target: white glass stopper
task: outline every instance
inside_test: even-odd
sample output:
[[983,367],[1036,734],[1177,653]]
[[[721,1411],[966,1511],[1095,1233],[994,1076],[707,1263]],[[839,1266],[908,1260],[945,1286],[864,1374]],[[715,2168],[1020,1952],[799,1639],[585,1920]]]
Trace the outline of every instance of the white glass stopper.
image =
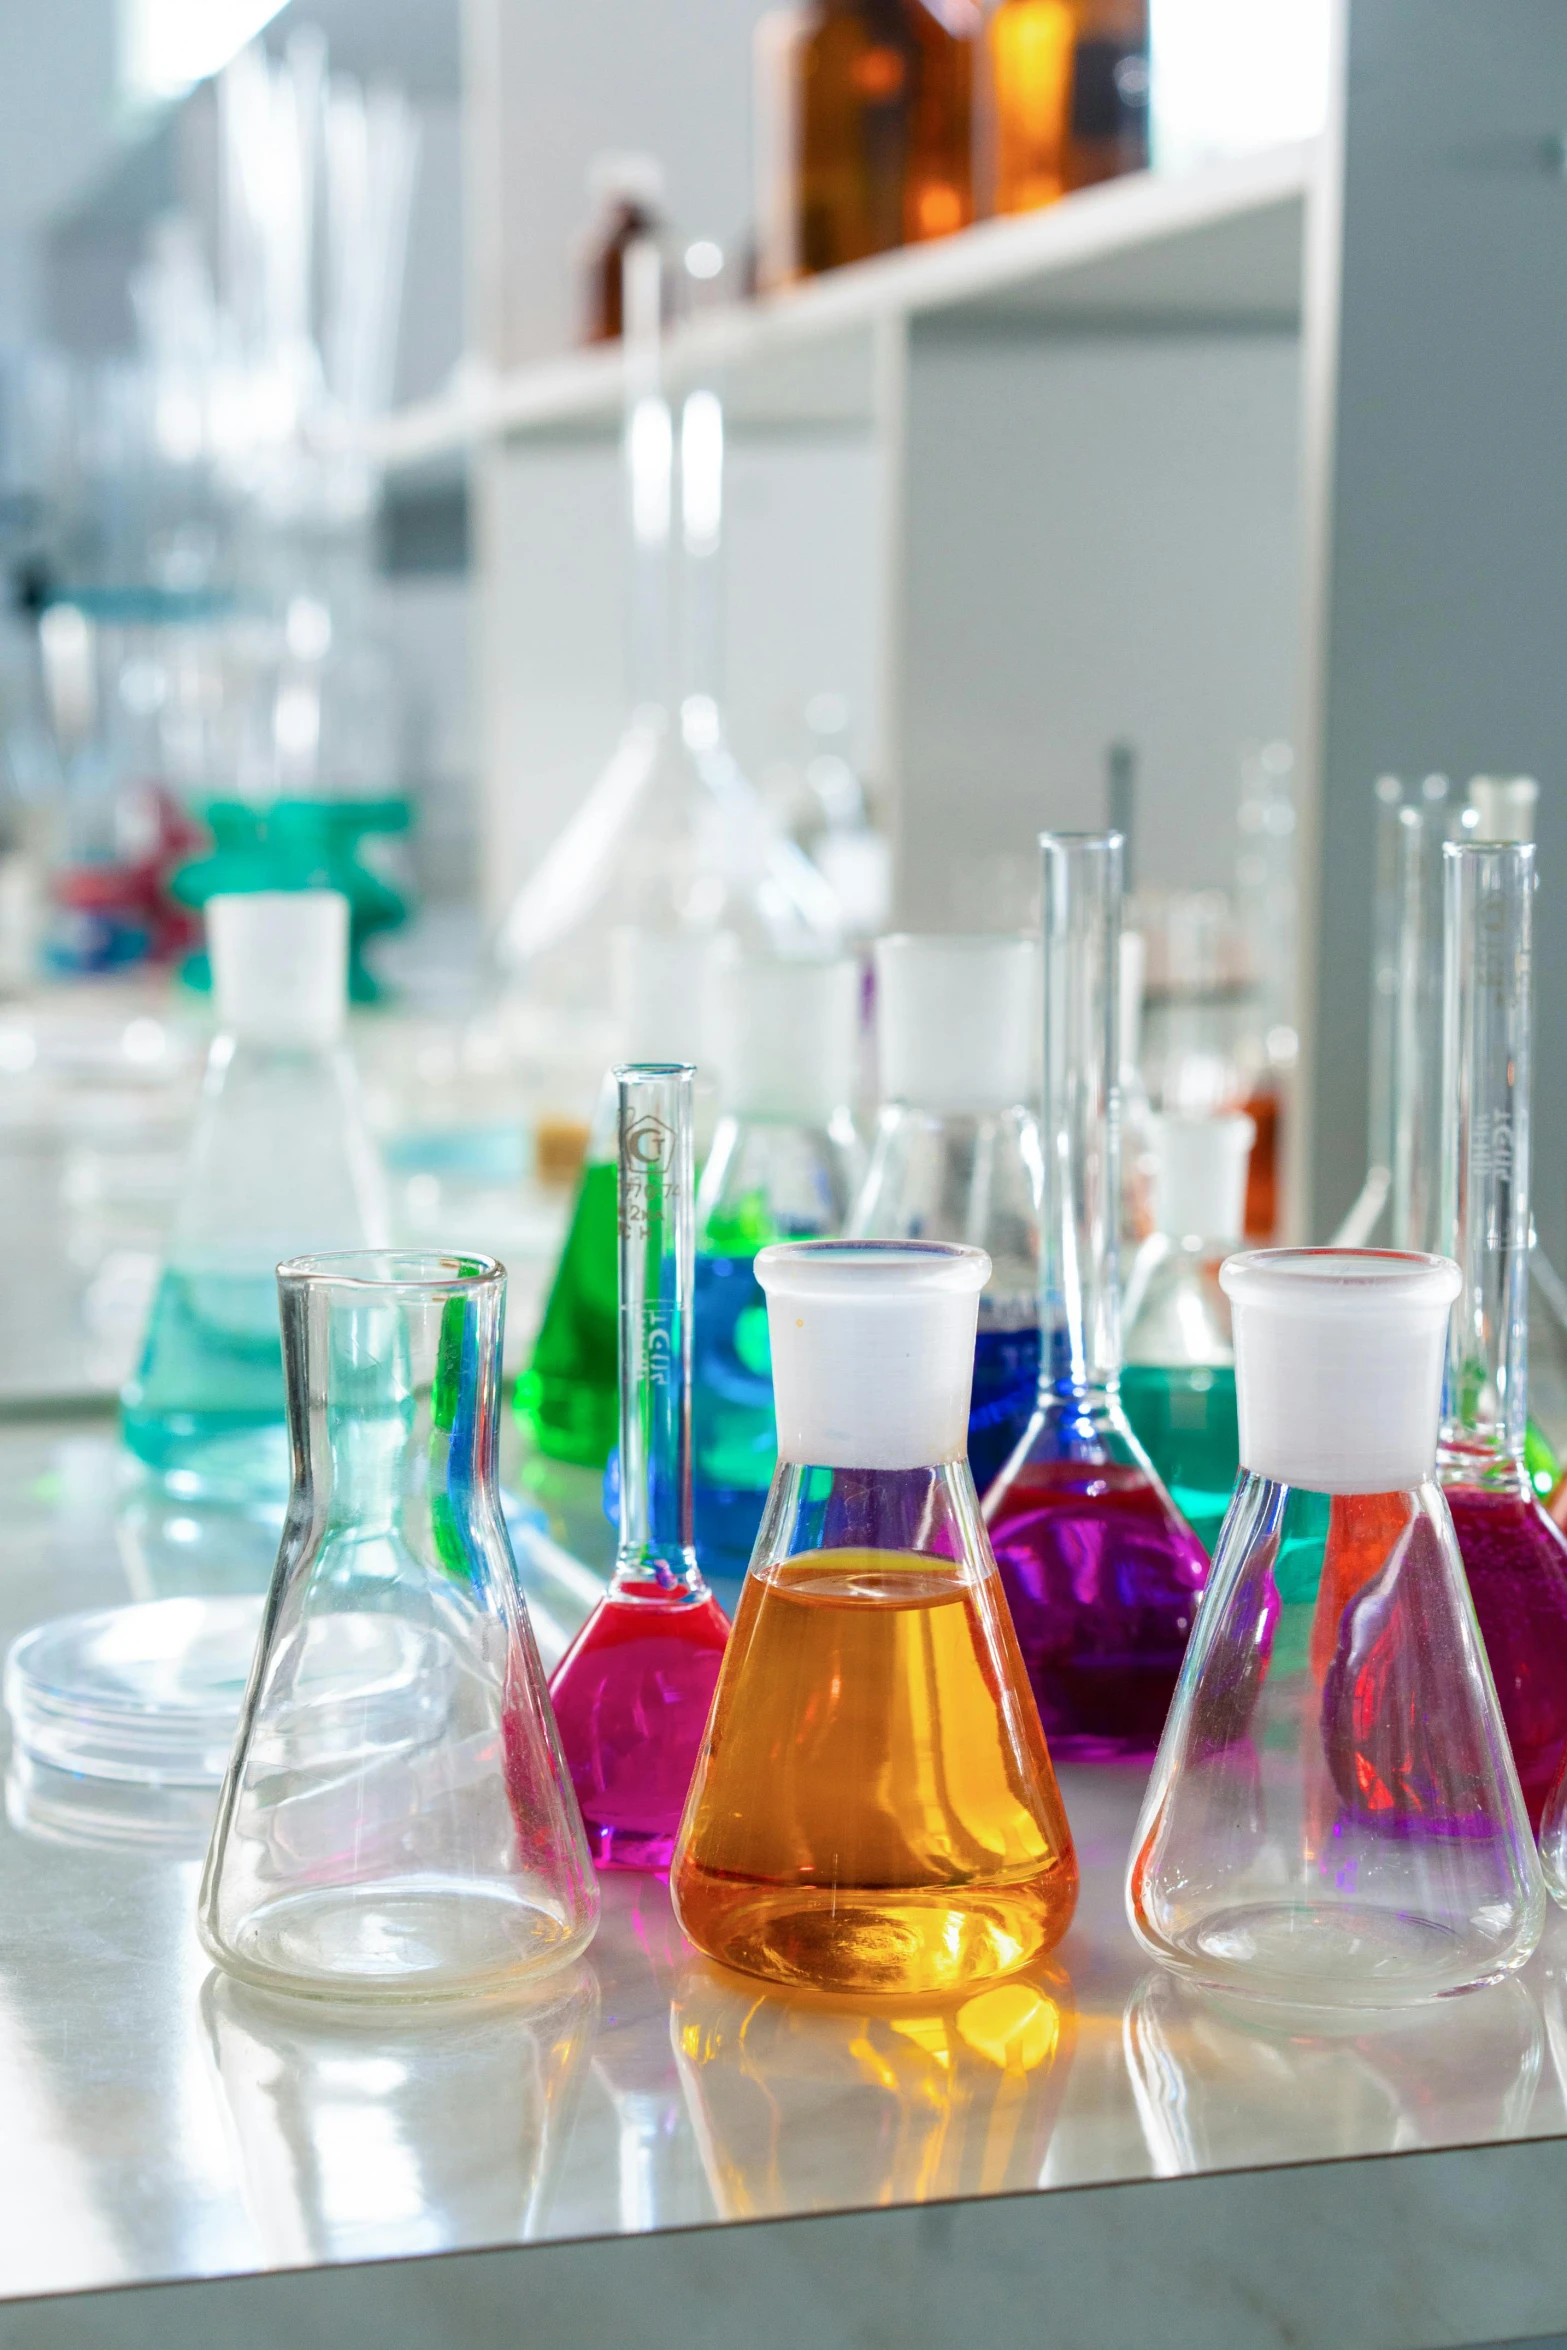
[[1267,1250],[1231,1256],[1218,1275],[1233,1309],[1241,1467],[1274,1481],[1324,1494],[1406,1492],[1431,1477],[1435,1461],[1449,1312],[1461,1286],[1458,1267],[1447,1258],[1390,1252],[1327,1249]]
[[349,921],[348,899],[335,890],[217,894],[205,906],[218,1026],[241,1040],[284,1045],[325,1045],[339,1037],[346,1022]]
[[1026,937],[959,937],[894,935],[874,944],[882,1099],[949,1114],[984,1113],[1032,1100],[1038,1092],[1033,1047],[1037,1019],[1038,969],[1036,944]]
[[991,1260],[980,1248],[929,1243],[829,1242],[774,1244],[758,1252],[755,1275],[766,1293],[780,1460],[799,1464],[872,1470],[912,1469],[965,1457],[979,1294],[990,1274]]
[[1165,1113],[1150,1120],[1156,1154],[1156,1168],[1153,1185],[1153,1213],[1156,1229],[1175,1240],[1238,1241],[1244,1233],[1244,1212],[1249,1153],[1257,1131],[1253,1120],[1242,1112],[1208,1117]]
[[723,1108],[741,1117],[824,1125],[853,1099],[858,1018],[858,971],[852,960],[766,961],[729,953],[720,962],[712,1003],[715,1052]]

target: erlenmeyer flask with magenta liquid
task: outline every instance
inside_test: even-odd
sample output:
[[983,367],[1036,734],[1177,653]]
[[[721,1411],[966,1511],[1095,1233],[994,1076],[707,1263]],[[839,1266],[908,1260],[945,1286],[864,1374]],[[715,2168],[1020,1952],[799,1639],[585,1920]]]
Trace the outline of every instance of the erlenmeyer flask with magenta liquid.
[[1021,1443],[985,1495],[984,1513],[1029,1677],[1053,1751],[1090,1760],[1151,1753],[1158,1740],[1207,1568],[1206,1553],[1172,1502],[1124,1414],[1119,1395],[1119,1011],[1122,839],[1111,835],[1043,835],[1044,1036],[1041,1374],[1036,1409]]
[[728,1623],[701,1574],[692,1540],[691,1400],[694,1233],[691,1065],[648,1063],[619,1068],[620,1532],[615,1579],[551,1679],[551,1695],[565,1755],[598,1867],[662,1868],[669,1859],[728,1632]]
[[683,1931],[710,1958],[776,1982],[842,1992],[942,1993],[1013,1972],[1056,1945],[1075,1907],[1078,1869],[1041,1727],[975,1498],[965,1450],[977,1301],[990,1267],[983,1251],[942,1244],[822,1242],[769,1246],[756,1261],[769,1312],[780,1459],[680,1831],[670,1888]]

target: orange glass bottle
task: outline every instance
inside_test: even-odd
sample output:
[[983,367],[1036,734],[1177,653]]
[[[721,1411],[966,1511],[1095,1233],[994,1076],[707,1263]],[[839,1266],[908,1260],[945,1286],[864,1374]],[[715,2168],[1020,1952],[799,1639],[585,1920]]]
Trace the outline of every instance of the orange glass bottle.
[[796,258],[801,274],[814,274],[900,245],[952,233],[974,219],[974,74],[981,20],[974,0],[822,0],[816,21],[797,49],[798,111]]
[[1002,0],[987,24],[987,53],[995,127],[995,211],[1012,214],[1038,208],[1079,187],[1145,166],[1148,159],[1148,0]]

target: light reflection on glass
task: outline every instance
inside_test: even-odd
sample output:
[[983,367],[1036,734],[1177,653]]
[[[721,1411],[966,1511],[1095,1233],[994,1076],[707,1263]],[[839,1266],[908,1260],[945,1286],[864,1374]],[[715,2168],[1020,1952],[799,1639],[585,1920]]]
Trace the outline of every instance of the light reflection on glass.
[[1060,1969],[1041,1969],[948,2002],[866,2004],[822,1997],[772,1995],[714,1968],[693,1964],[682,1980],[671,2012],[671,2032],[715,2201],[724,2219],[1012,2191],[1037,2186],[1075,2042],[1075,2017],[1069,1980]]

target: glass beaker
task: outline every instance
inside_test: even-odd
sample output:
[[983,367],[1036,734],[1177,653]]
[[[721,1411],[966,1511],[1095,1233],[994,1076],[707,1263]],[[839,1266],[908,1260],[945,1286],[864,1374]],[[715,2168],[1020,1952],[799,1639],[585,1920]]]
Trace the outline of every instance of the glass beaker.
[[728,1623],[701,1574],[692,1541],[691,1430],[692,1308],[694,1255],[691,1065],[647,1062],[618,1068],[620,1531],[614,1580],[558,1668],[551,1685],[561,1738],[598,1867],[661,1868],[668,1863],[728,1633]]
[[264,1988],[358,2000],[424,1999],[503,1992],[565,1965],[588,1945],[598,1918],[597,1893],[499,1503],[495,1459],[505,1273],[489,1258],[368,1252],[296,1260],[279,1268],[294,1479],[287,1520],[201,1890],[201,1939],[219,1964]]
[[967,1450],[975,1486],[983,1494],[1030,1423],[1039,1377],[1039,1134],[1032,1107],[1038,951],[1028,937],[897,935],[878,940],[874,948],[882,1101],[871,1159],[846,1229],[856,1239],[947,1241],[985,1249],[992,1267],[979,1303]]
[[1403,2005],[1495,1980],[1523,1965],[1541,1935],[1545,1890],[1445,1500],[1434,1479],[1441,1368],[1458,1271],[1446,1258],[1329,1249],[1267,1251],[1231,1258],[1220,1274],[1234,1311],[1242,1467],[1136,1832],[1127,1885],[1128,1914],[1140,1943],[1177,1973],[1276,2003],[1340,2010]]
[[1438,1473],[1452,1518],[1532,1825],[1538,1827],[1567,1755],[1567,1537],[1555,1526],[1534,1489],[1527,1462],[1527,1292],[1530,1243],[1531,963],[1535,864],[1532,844],[1446,844],[1442,1223],[1464,1281],[1451,1325]]
[[756,1260],[769,1311],[780,1459],[680,1830],[670,1881],[676,1914],[690,1941],[719,1962],[787,1985],[896,1995],[955,1991],[1021,1968],[1057,1943],[1076,1905],[1077,1865],[1042,1731],[975,1499],[964,1448],[977,1300],[989,1268],[983,1252],[953,1245],[821,1242],[770,1246]]
[[1033,1690],[1054,1752],[1092,1758],[1151,1753],[1160,1733],[1207,1568],[1206,1552],[1177,1511],[1126,1418],[1119,1395],[1119,985],[1122,840],[1111,835],[1043,835],[1045,952],[1041,1367],[1036,1405],[1026,1434],[984,1498],[985,1517]]
[[1177,1507],[1211,1556],[1228,1505],[1239,1459],[1230,1313],[1218,1277],[1222,1259],[1242,1241],[1249,1155],[1257,1129],[1249,1115],[1233,1113],[1206,1119],[1167,1114],[1150,1120],[1155,1156],[1153,1195],[1156,1236],[1140,1251],[1126,1305],[1128,1328],[1120,1390],[1129,1421]]

